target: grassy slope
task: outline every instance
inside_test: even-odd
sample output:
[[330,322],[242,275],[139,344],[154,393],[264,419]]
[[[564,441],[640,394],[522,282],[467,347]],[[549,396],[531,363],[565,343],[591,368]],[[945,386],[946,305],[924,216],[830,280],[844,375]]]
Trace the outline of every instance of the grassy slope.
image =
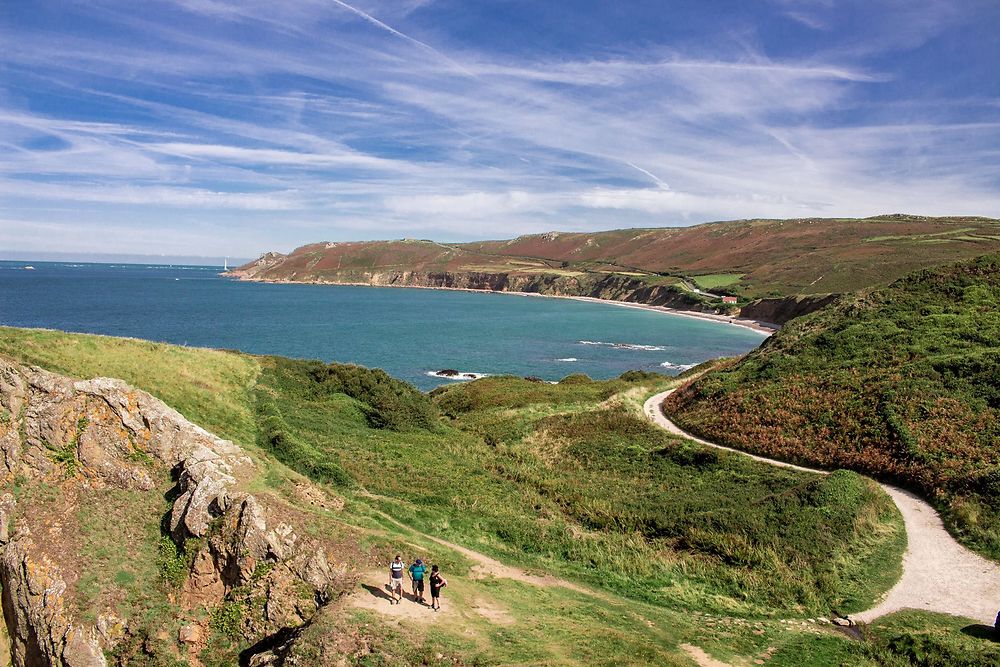
[[[896,511],[862,480],[853,474],[823,479],[758,465],[741,457],[717,454],[678,442],[626,408],[613,404],[598,407],[599,400],[624,388],[609,382],[553,387],[516,379],[497,378],[445,389],[436,398],[440,406],[482,451],[476,458],[497,479],[506,497],[514,487],[523,506],[506,501],[491,527],[480,520],[476,530],[490,529],[511,557],[535,556],[535,561],[628,596],[664,605],[748,614],[790,613],[864,607],[873,594],[865,586],[884,586],[891,582],[863,575],[864,584],[846,573],[864,570],[874,548],[891,561],[902,545],[890,539],[862,546],[858,537],[893,530]],[[495,508],[497,501],[484,497],[465,500]],[[437,510],[456,514],[446,503]]]
[[286,257],[280,268],[280,277],[305,276],[318,278],[339,276],[343,279],[363,279],[365,272],[418,271],[426,272],[465,271],[499,272],[514,271],[527,273],[558,272],[560,262],[479,253],[462,248],[428,241],[399,240],[395,241],[356,242],[331,244],[319,243],[299,247]]
[[[894,572],[883,563],[899,561],[898,519],[886,511],[886,499],[848,473],[826,481],[754,465],[735,457],[700,452],[651,429],[633,414],[637,400],[669,380],[637,376],[630,381],[570,382],[554,387],[505,378],[452,387],[434,399],[450,417],[423,430],[372,428],[400,411],[423,415],[427,406],[398,383],[351,381],[351,373],[332,378],[317,364],[79,335],[0,329],[0,352],[78,377],[115,374],[175,404],[185,415],[242,444],[267,466],[257,492],[285,494],[296,474],[267,457],[277,441],[286,464],[319,477],[310,448],[348,475],[332,478],[347,507],[335,517],[362,530],[362,548],[382,553],[415,549],[442,564],[455,579],[447,600],[464,610],[429,632],[347,607],[332,606],[297,649],[324,665],[324,650],[349,653],[356,664],[413,664],[441,653],[474,664],[688,664],[677,646],[692,642],[723,658],[746,661],[768,652],[770,664],[877,664],[864,647],[813,627],[768,620],[769,615],[813,614],[834,604],[861,605],[889,584]],[[510,580],[468,580],[468,561],[424,538],[423,530],[535,569],[562,574],[608,591],[596,597],[557,587],[541,589]],[[146,571],[104,572],[115,539],[90,522],[84,528],[95,587],[120,578],[124,590]],[[472,612],[484,603],[506,610],[509,624],[498,624]],[[337,532],[327,517],[317,515],[316,530]],[[385,510],[413,527],[405,530],[383,518]]]
[[667,408],[685,428],[729,445],[803,463],[850,468],[904,484],[934,501],[943,511],[947,526],[966,544],[995,559],[1000,558],[1000,390],[1000,256],[994,255],[948,267],[916,273],[886,288],[843,299],[834,306],[795,321],[742,361],[710,374],[670,398]]
[[[223,437],[242,444],[253,444],[256,428],[252,411],[251,389],[259,372],[259,364],[253,357],[228,352],[176,346],[136,340],[99,336],[70,335],[50,330],[29,330],[0,327],[0,352],[18,360],[56,372],[83,379],[100,376],[119,378],[149,391],[199,425]],[[150,388],[155,377],[155,391]]]
[[512,240],[451,244],[409,240],[307,245],[298,249],[262,277],[301,280],[367,281],[366,272],[469,272],[564,275],[592,281],[609,273],[631,274],[650,284],[661,284],[658,274],[693,277],[705,289],[717,287],[747,298],[801,294],[842,293],[887,283],[911,271],[1000,250],[1000,221],[981,218],[931,218],[916,216],[887,216],[863,219],[748,220],[712,223],[686,228],[631,229],[589,233],[554,233],[523,236]]

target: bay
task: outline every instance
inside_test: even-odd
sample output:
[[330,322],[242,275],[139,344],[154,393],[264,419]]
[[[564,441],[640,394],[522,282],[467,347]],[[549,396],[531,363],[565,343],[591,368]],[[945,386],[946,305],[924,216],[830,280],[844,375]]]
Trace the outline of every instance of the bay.
[[0,324],[129,337],[193,346],[234,349],[256,354],[273,354],[378,367],[425,390],[452,381],[430,375],[444,368],[464,373],[533,376],[552,381],[577,372],[603,380],[634,368],[674,374],[708,359],[745,353],[760,344],[764,335],[742,327],[602,303],[488,293],[420,289],[252,283],[222,278],[217,267],[32,262],[33,270],[24,269],[28,262],[0,262]]

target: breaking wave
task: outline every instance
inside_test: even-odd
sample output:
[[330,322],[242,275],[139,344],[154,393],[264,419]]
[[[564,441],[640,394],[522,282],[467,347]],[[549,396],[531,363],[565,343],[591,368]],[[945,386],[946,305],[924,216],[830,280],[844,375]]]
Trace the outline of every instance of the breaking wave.
[[616,343],[596,341],[579,340],[578,344],[610,347],[618,349],[649,351],[664,351],[666,348],[662,346],[626,343]]
[[457,371],[449,369],[434,371],[427,371],[426,375],[433,377],[455,381],[467,381],[479,379],[490,376],[485,373],[467,372]]
[[681,372],[688,370],[696,366],[698,364],[679,364],[669,361],[665,361],[660,364],[660,366],[668,370],[680,371]]

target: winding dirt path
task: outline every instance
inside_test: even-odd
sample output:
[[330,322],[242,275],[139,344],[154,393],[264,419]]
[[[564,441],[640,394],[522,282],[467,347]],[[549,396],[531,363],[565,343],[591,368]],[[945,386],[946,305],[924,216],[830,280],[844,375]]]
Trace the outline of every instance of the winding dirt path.
[[[894,501],[903,516],[908,542],[903,558],[903,575],[897,583],[875,607],[852,616],[852,620],[869,622],[881,616],[906,608],[938,612],[967,617],[992,626],[1000,608],[1000,566],[961,546],[945,529],[937,512],[927,503],[912,493],[887,484],[878,483]],[[674,389],[653,395],[644,404],[643,411],[652,422],[671,433],[711,447],[745,455],[757,461],[805,472],[828,475],[827,471],[803,467],[721,446],[687,434],[662,413],[661,404]]]

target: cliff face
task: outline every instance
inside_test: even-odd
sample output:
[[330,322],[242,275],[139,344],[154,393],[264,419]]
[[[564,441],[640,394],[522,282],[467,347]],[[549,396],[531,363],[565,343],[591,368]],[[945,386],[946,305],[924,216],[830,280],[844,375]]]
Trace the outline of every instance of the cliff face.
[[464,271],[344,271],[319,275],[277,274],[271,270],[281,262],[271,254],[246,266],[229,272],[228,276],[244,280],[307,282],[327,284],[422,287],[464,289],[503,292],[520,292],[556,296],[579,296],[705,312],[719,312],[718,301],[708,301],[669,285],[653,285],[633,277],[621,274],[587,273],[568,274]]
[[805,315],[820,309],[835,301],[841,295],[835,294],[828,295],[792,296],[780,298],[758,299],[740,308],[740,316],[749,319],[781,325],[797,317]]
[[[96,618],[81,616],[85,579],[79,537],[91,516],[81,515],[80,508],[115,493],[127,493],[132,501],[148,493],[173,499],[161,525],[180,553],[190,553],[178,590],[164,594],[176,606],[174,619],[182,625],[176,645],[187,646],[194,661],[209,632],[206,612],[238,594],[241,600],[252,600],[233,629],[260,646],[307,623],[318,609],[351,585],[344,568],[330,565],[335,555],[321,542],[295,529],[296,515],[268,498],[257,498],[245,490],[255,473],[255,465],[240,448],[201,429],[155,398],[120,381],[102,378],[81,382],[0,358],[0,483],[13,490],[0,496],[0,579],[4,620],[10,637],[12,662],[15,666],[64,665],[72,667],[98,666],[130,663],[136,651],[150,653],[149,643],[138,636],[142,619],[119,616],[122,602],[99,597]],[[104,507],[103,522],[122,521],[113,507]],[[262,648],[252,664],[266,664],[275,657]]]

